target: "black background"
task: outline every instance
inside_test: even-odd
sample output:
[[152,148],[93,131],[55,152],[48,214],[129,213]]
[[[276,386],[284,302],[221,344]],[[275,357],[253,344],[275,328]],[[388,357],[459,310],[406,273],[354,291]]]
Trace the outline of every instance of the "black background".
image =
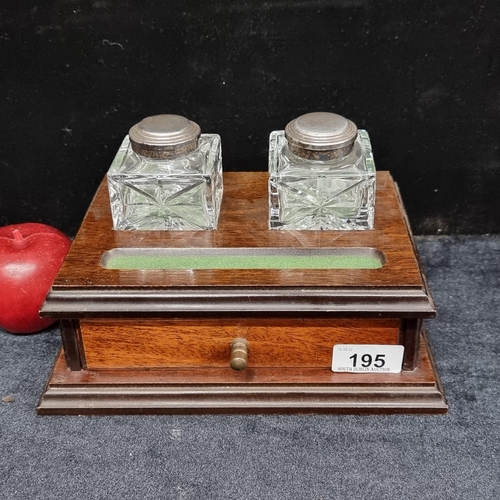
[[4,0],[0,3],[0,225],[31,221],[51,224],[74,235],[97,188],[130,126],[151,114],[180,113],[199,123],[203,131],[222,135],[224,170],[267,170],[268,135],[302,113],[321,110],[339,112],[370,132],[377,169],[390,171],[399,183],[415,234],[500,233],[500,18],[498,1],[319,0],[303,1],[202,1],[66,0],[27,2]]

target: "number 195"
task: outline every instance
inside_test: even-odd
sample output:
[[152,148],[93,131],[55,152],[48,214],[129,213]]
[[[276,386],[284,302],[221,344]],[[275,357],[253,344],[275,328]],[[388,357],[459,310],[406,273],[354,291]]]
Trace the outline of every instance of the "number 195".
[[[360,356],[359,358],[360,362],[360,366],[367,368],[373,365],[375,367],[380,368],[385,365],[385,354],[376,354],[375,358],[371,355],[367,353]],[[353,355],[348,358],[353,360],[353,367],[358,367],[358,353]]]

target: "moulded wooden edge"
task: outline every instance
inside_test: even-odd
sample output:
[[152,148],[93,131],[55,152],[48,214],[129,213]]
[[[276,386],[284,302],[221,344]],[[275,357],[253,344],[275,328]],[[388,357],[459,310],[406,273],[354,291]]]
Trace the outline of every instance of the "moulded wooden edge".
[[73,318],[92,317],[167,317],[173,314],[177,315],[208,314],[212,312],[256,314],[264,313],[287,314],[323,313],[328,315],[349,316],[353,315],[369,317],[435,317],[436,312],[434,304],[430,303],[427,291],[421,288],[416,289],[411,287],[395,288],[364,288],[360,287],[338,288],[311,287],[307,288],[264,288],[258,289],[245,287],[231,288],[208,287],[197,289],[156,290],[152,289],[140,290],[123,288],[115,289],[97,288],[93,290],[51,290],[40,312],[41,317]]
[[[305,370],[302,383],[292,376],[289,383],[273,383],[270,377],[266,383],[229,383],[222,378],[216,381],[186,383],[185,375],[179,378],[165,376],[162,381],[162,370],[154,370],[155,383],[147,376],[150,371],[144,370],[146,377],[137,376],[137,371],[122,370],[110,372],[70,371],[65,365],[63,356],[59,355],[36,412],[43,415],[184,414],[223,414],[250,413],[254,414],[289,413],[389,414],[410,413],[444,414],[448,409],[448,404],[424,333],[421,342],[418,368],[411,372],[403,372],[395,377],[391,375],[378,375],[372,379],[365,375],[336,374],[335,382],[314,383],[314,376],[319,370]],[[166,375],[173,370],[164,370]],[[200,367],[200,372],[208,372]]]

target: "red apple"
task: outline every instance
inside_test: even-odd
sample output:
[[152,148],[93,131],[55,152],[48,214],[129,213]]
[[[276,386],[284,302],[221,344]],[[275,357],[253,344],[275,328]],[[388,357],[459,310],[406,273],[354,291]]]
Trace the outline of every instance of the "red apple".
[[40,223],[26,223],[0,227],[0,327],[12,333],[32,333],[42,330],[57,321],[51,318],[41,318],[38,313],[71,245],[71,240],[61,232],[54,228]]

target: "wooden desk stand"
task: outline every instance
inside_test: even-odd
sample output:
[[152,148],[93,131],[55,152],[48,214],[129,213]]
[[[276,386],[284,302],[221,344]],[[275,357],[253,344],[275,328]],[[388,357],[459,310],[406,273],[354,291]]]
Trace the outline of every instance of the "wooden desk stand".
[[[374,231],[272,231],[268,229],[267,173],[225,173],[225,192],[217,231],[113,231],[106,182],[101,184],[42,310],[42,315],[60,318],[63,345],[37,410],[42,414],[262,413],[446,413],[447,405],[422,327],[423,319],[435,317],[435,310],[395,185],[388,171],[377,173],[377,199]],[[296,268],[246,269],[143,269],[111,269],[106,266],[108,256],[119,252],[145,254],[164,251],[209,252],[211,256],[228,255],[235,251],[280,256],[298,251],[313,255],[329,251],[380,258],[381,267],[373,269],[300,269]],[[342,344],[400,344],[406,347],[401,374],[363,374],[335,373],[331,371],[333,345]],[[248,366],[237,372],[230,367],[231,343],[236,337],[248,341]]]

